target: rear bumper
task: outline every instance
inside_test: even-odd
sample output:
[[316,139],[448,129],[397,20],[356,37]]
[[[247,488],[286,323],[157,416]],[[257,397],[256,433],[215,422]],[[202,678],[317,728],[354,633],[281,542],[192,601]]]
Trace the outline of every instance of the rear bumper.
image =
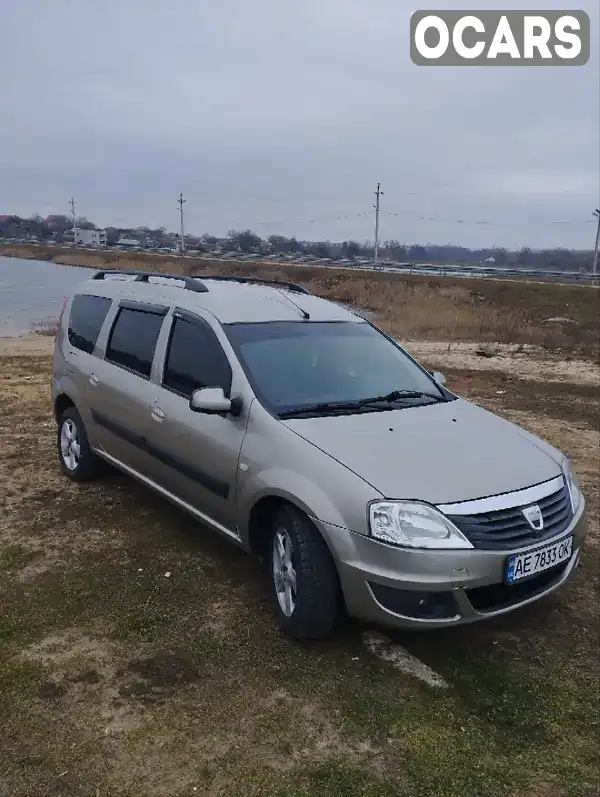
[[[585,534],[585,507],[583,502],[569,527],[555,537],[538,545],[509,552],[484,550],[434,551],[400,549],[377,542],[371,538],[328,525],[322,528],[336,561],[347,608],[350,615],[368,621],[399,627],[440,628],[474,622],[497,616],[524,606],[552,592],[569,580],[578,567]],[[563,539],[571,534],[574,538],[572,556],[568,562],[512,585],[505,585],[504,578],[508,554],[527,552]]]

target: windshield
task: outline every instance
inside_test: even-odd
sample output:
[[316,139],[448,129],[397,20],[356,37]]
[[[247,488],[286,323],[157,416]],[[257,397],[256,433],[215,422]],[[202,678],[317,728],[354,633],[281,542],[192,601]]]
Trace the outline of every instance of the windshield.
[[272,322],[224,325],[225,331],[259,400],[271,411],[279,414],[323,404],[357,402],[374,397],[383,397],[398,391],[408,391],[420,394],[409,398],[411,405],[445,399],[447,394],[397,346],[369,324],[357,322]]

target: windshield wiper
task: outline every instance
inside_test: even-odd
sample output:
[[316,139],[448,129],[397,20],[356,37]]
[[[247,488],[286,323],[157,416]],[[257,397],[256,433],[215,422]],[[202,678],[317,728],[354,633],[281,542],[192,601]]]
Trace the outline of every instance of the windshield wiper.
[[358,403],[361,405],[369,405],[373,403],[384,402],[393,402],[404,399],[421,398],[429,398],[438,401],[447,401],[444,397],[421,391],[407,390],[396,390],[382,396],[361,399]]
[[383,404],[390,405],[400,400],[419,398],[428,398],[438,401],[447,401],[443,397],[419,391],[405,390],[397,390],[383,396],[366,398],[347,402],[327,402],[304,406],[284,411],[278,414],[279,418],[283,419],[297,417],[301,415],[316,415],[333,413],[337,412],[369,410],[381,411],[392,410],[393,406],[379,406]]
[[[282,419],[291,418],[303,415],[323,415],[331,413],[349,411],[360,411],[371,407],[358,401],[352,401],[350,402],[327,402],[303,406],[284,411],[278,413],[278,417]],[[372,409],[384,410],[389,408],[376,407]]]

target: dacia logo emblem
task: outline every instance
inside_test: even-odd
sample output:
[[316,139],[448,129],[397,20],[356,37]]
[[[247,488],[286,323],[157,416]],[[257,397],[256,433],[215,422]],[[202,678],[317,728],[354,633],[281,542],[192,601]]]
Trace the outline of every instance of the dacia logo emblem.
[[538,505],[532,505],[522,509],[522,513],[533,530],[540,531],[544,529],[544,521],[541,509]]

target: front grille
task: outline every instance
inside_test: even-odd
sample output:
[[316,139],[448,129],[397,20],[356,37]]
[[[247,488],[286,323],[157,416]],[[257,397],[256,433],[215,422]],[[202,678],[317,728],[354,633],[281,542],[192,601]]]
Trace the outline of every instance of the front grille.
[[565,563],[524,581],[508,585],[500,583],[464,590],[474,610],[484,613],[496,611],[524,601],[542,593],[550,588],[561,580],[568,565]]
[[476,548],[491,550],[511,550],[541,542],[564,531],[572,520],[573,514],[568,488],[564,485],[558,491],[536,502],[542,512],[544,527],[542,531],[533,530],[522,513],[522,509],[530,504],[512,508],[473,515],[448,515],[449,519],[466,535]]

